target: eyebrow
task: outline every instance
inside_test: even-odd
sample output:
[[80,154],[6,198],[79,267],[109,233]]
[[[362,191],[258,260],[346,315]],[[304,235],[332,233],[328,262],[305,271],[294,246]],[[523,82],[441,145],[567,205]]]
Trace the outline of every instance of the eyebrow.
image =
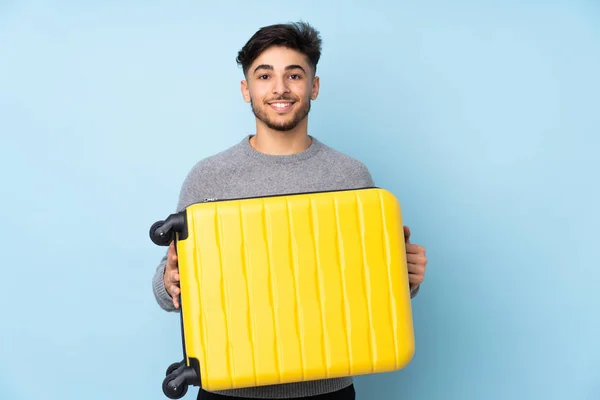
[[[259,69],[274,70],[273,66],[272,65],[262,64],[256,67],[254,71],[256,73]],[[287,66],[286,66],[285,70],[288,70],[299,69],[306,73],[306,72],[302,66],[298,65],[289,65]]]

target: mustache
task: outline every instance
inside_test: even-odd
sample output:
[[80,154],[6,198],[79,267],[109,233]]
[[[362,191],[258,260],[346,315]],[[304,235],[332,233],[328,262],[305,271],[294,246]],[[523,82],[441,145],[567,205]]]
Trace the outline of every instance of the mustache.
[[298,100],[294,97],[289,95],[282,95],[284,96],[280,96],[272,98],[267,100],[267,102],[279,101],[286,100],[294,101]]

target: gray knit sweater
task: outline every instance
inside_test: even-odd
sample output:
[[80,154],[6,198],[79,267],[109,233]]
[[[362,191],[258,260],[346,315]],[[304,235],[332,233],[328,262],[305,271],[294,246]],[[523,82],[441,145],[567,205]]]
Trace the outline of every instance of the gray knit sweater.
[[[219,153],[199,161],[190,171],[183,183],[177,206],[177,212],[193,203],[209,199],[221,199],[317,191],[350,189],[374,186],[371,175],[363,163],[331,148],[312,136],[312,145],[303,152],[290,155],[269,155],[256,151],[250,144],[248,135],[235,145]],[[347,377],[287,384],[221,391],[220,394],[258,398],[286,398],[315,395],[333,391],[346,387],[352,383],[352,377]],[[159,305],[166,311],[175,311],[171,298],[164,288],[163,276],[166,259],[166,254],[157,267],[153,280],[153,291]]]

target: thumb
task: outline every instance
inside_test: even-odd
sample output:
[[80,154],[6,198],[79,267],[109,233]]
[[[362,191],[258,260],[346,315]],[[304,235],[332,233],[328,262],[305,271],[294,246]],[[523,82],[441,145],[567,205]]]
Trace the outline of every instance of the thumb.
[[176,251],[175,252],[174,242],[171,242],[168,252],[167,257],[167,267],[173,268],[177,266],[176,265],[178,258]]
[[405,226],[403,227],[404,229],[405,243],[408,244],[410,244],[410,234],[411,236],[410,230],[408,226]]

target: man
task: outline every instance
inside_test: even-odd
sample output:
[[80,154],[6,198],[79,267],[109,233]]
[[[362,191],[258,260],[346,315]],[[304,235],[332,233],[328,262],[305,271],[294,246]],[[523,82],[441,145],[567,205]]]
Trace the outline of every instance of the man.
[[[321,40],[317,31],[305,23],[267,26],[256,32],[238,54],[237,61],[243,68],[244,78],[241,83],[241,90],[244,100],[249,103],[256,118],[256,134],[245,136],[239,143],[224,151],[199,161],[187,175],[180,193],[177,210],[204,199],[220,199],[304,192],[347,189],[374,186],[370,173],[362,163],[329,147],[308,133],[308,116],[312,102],[317,98],[319,91],[319,78],[316,71],[321,52]],[[308,398],[316,400],[337,399],[355,399],[355,393],[351,377],[241,389],[212,393],[200,389],[198,399],[227,399]],[[160,306],[167,311],[179,310],[179,278],[176,255],[172,244],[156,271],[153,281],[154,294]],[[407,242],[411,232],[405,227],[407,257],[412,298],[416,294],[424,278],[426,261],[423,247]]]

